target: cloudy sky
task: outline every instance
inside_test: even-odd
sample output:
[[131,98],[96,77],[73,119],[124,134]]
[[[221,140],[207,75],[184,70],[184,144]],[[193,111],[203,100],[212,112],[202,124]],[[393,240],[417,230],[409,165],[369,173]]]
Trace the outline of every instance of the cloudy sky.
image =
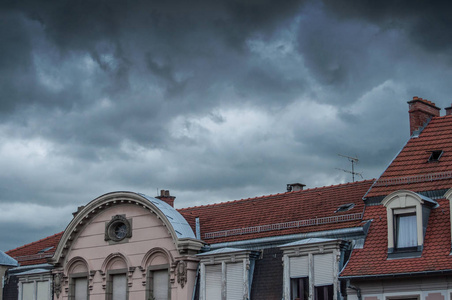
[[302,182],[310,188],[351,181],[351,175],[335,168],[351,169],[348,160],[337,155],[359,156],[360,161],[356,168],[366,180],[378,176],[409,137],[407,102],[414,96],[425,97],[443,108],[451,105],[449,84],[452,77],[452,48],[450,7],[430,1],[348,1],[335,0],[301,1],[240,0],[206,1],[11,1],[0,1],[0,209],[0,249],[5,251],[61,231],[65,228],[76,208],[107,192],[129,190],[156,196],[159,189],[169,189],[176,198],[178,208],[284,192],[287,183]]

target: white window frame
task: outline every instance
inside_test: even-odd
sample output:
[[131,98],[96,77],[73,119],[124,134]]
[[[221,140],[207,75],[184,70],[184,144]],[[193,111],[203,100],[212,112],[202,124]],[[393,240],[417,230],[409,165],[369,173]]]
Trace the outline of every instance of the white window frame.
[[44,282],[48,283],[48,293],[51,299],[52,297],[52,291],[51,286],[52,288],[52,283],[51,279],[47,276],[40,276],[36,277],[34,276],[32,277],[20,278],[19,281],[19,292],[18,299],[21,300],[30,300],[28,299],[23,299],[23,285],[26,284],[33,284],[33,299],[31,300],[37,300],[38,284],[38,282]]
[[206,298],[206,266],[221,266],[221,283],[222,281],[220,300],[230,300],[227,293],[228,287],[228,282],[227,277],[228,271],[228,267],[235,263],[235,266],[240,265],[242,276],[243,276],[241,282],[242,286],[237,288],[242,290],[242,295],[241,299],[250,299],[251,288],[250,283],[252,279],[254,267],[254,261],[260,253],[256,251],[246,250],[238,250],[240,251],[213,253],[211,254],[207,253],[209,252],[197,255],[200,259],[200,300],[210,300]]

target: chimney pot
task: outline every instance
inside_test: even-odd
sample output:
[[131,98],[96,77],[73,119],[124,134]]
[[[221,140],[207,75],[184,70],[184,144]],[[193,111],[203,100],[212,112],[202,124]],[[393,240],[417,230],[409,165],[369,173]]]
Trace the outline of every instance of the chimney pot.
[[445,107],[446,113],[446,115],[451,115],[452,113],[452,103],[451,106],[446,108]]
[[171,206],[172,207],[174,207],[174,201],[176,197],[172,196],[170,196],[170,191],[168,190],[161,190],[160,192],[160,196],[155,197],[165,202]]
[[436,104],[430,101],[414,96],[412,100],[408,101],[409,107],[410,129],[410,135],[413,135],[413,132],[420,129],[433,117],[440,117],[440,108],[436,107]]

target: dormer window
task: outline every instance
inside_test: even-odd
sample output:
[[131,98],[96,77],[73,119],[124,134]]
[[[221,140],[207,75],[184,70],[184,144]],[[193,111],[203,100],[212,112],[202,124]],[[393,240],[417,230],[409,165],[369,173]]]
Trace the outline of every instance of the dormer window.
[[439,205],[429,198],[413,192],[405,190],[401,190],[393,193],[387,196],[382,200],[382,204],[386,207],[387,211],[388,233],[388,259],[398,258],[417,257],[422,254],[425,233],[427,228],[428,219],[431,209]]
[[442,150],[433,150],[435,151],[431,151],[431,154],[428,161],[430,162],[434,162],[439,161],[440,157],[442,156],[443,152]]

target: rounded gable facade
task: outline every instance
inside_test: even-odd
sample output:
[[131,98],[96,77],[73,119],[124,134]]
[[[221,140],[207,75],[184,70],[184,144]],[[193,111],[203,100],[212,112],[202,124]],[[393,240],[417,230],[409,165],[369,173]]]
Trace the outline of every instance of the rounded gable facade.
[[[172,207],[161,200],[132,192],[114,192],[98,197],[77,212],[67,227],[50,262],[55,265],[54,273],[57,278],[54,288],[55,299],[119,299],[188,299],[192,296],[198,261],[195,256],[203,244],[196,239],[191,228],[184,218]],[[179,284],[174,269],[182,262],[185,267],[184,285]]]

